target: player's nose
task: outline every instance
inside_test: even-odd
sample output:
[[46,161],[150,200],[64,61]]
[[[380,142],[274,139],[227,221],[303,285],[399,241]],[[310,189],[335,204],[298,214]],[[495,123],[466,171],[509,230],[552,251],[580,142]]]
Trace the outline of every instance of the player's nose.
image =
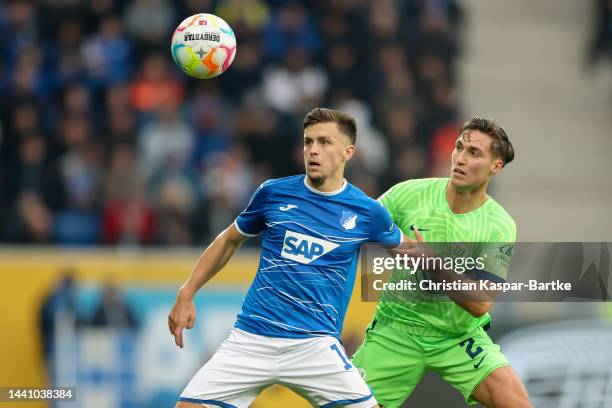
[[457,165],[458,164],[465,164],[466,162],[465,152],[463,151],[462,151],[457,154],[455,160]]

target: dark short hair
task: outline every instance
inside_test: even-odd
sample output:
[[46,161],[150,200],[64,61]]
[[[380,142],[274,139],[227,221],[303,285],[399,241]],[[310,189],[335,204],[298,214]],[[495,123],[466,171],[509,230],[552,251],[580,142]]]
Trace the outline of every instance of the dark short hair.
[[[492,138],[492,145],[491,150],[494,155],[501,158],[504,166],[509,163],[514,159],[514,148],[505,131],[496,121],[482,118],[472,118],[465,122],[460,130],[459,135],[461,136],[466,132],[477,130],[487,135]],[[469,137],[465,140],[469,141]]]
[[303,126],[304,130],[313,125],[320,123],[336,123],[341,132],[348,136],[352,144],[356,143],[357,129],[356,120],[351,115],[339,110],[323,108],[315,108],[308,113],[304,119]]

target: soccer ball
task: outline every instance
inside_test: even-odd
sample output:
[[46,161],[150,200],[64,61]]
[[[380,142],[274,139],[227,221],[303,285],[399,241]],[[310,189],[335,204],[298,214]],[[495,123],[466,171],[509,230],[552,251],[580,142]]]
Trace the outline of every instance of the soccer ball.
[[193,77],[203,79],[216,77],[228,69],[234,59],[236,51],[236,38],[230,26],[222,19],[212,14],[201,13],[189,17],[182,21],[173,33],[171,50],[174,61],[184,72]]

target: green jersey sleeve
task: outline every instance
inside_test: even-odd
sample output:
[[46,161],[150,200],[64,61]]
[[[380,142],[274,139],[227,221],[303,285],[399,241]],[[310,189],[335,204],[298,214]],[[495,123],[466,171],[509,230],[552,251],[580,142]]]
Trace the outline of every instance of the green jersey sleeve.
[[507,276],[514,246],[516,241],[516,226],[513,220],[509,219],[504,221],[497,230],[496,236],[493,236],[489,242],[483,242],[479,252],[479,258],[480,256],[485,267],[481,270],[476,270],[473,277],[479,279],[485,279],[499,282],[507,280]]

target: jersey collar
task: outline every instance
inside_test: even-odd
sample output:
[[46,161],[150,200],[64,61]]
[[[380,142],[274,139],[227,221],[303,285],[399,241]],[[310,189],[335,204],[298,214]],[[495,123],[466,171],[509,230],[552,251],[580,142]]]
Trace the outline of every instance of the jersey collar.
[[334,191],[328,192],[323,192],[316,189],[308,184],[306,179],[307,177],[308,176],[304,175],[303,182],[307,189],[316,194],[317,194],[325,196],[331,196],[336,195],[344,191],[346,188],[348,184],[347,180],[345,178],[341,187],[338,189]]

